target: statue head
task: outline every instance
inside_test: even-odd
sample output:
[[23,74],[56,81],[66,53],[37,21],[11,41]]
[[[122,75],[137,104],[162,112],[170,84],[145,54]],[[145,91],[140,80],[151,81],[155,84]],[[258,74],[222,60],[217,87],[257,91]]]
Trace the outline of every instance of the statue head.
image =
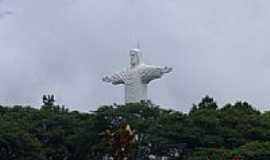
[[130,64],[131,68],[133,68],[141,64],[142,64],[142,54],[140,49],[131,49],[130,52]]

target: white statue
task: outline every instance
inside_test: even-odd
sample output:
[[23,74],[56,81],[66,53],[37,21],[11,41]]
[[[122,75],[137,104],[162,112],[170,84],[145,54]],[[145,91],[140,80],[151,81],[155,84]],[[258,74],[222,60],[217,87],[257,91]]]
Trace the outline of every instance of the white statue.
[[124,71],[117,73],[116,73],[111,76],[105,76],[103,79],[104,82],[106,82],[114,84],[114,85],[123,84],[125,85],[125,102],[128,103],[134,103],[139,102],[143,100],[147,100],[147,86],[151,80],[162,78],[161,77],[166,73],[172,72],[172,68],[167,67],[163,67],[148,65],[144,64],[142,60],[142,54],[140,50],[141,49],[133,49],[131,50],[130,51],[130,67]]

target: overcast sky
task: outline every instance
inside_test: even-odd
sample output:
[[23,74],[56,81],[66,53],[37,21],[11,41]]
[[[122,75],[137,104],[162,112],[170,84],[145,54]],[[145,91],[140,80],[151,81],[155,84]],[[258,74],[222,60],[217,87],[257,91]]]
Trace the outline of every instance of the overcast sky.
[[193,103],[198,103],[203,96],[208,95],[213,96],[219,104],[232,103],[240,100],[249,102],[261,110],[270,110],[270,0],[264,0],[111,0],[0,0],[0,103],[7,105],[19,104],[30,105],[37,107],[41,105],[41,95],[46,94],[56,94],[57,103],[63,104],[72,109],[87,111],[95,109],[100,105],[124,102],[124,91],[122,86],[114,86],[102,83],[101,78],[105,75],[121,70],[128,66],[129,59],[128,54],[129,49],[135,47],[138,39],[144,54],[144,61],[149,64],[170,66],[174,68],[173,73],[151,83],[149,90],[149,97],[156,104],[186,112],[190,109]]

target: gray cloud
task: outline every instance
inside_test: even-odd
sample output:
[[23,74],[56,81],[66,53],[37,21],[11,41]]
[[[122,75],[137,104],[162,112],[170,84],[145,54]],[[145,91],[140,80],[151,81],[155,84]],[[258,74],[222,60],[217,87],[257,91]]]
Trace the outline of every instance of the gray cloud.
[[244,99],[262,110],[267,110],[270,103],[268,96],[270,92],[270,65],[269,60],[270,20],[270,2],[266,0],[229,0],[225,1],[209,0],[202,1],[194,0],[144,0],[140,1],[130,0],[117,0],[113,1],[101,0],[42,0],[10,0],[0,2],[0,11],[10,10],[13,14],[0,20],[0,103],[5,104],[30,104],[36,106],[40,105],[41,95],[48,93],[55,93],[59,103],[78,110],[85,111],[91,110],[102,104],[123,103],[123,88],[101,83],[101,76],[120,70],[128,65],[128,50],[136,45],[136,41],[140,40],[144,54],[145,62],[152,64],[174,66],[173,73],[151,84],[149,93],[151,98],[155,103],[182,111],[188,111],[193,103],[198,102],[204,95],[208,94],[215,97],[220,104]]

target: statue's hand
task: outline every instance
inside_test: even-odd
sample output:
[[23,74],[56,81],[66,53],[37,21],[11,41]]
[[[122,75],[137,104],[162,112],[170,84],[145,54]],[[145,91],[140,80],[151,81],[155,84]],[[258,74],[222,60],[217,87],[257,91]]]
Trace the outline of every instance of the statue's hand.
[[102,80],[105,82],[111,83],[113,81],[109,76],[105,76],[105,78],[104,76]]
[[162,73],[170,73],[173,69],[170,67],[165,66],[162,70]]

